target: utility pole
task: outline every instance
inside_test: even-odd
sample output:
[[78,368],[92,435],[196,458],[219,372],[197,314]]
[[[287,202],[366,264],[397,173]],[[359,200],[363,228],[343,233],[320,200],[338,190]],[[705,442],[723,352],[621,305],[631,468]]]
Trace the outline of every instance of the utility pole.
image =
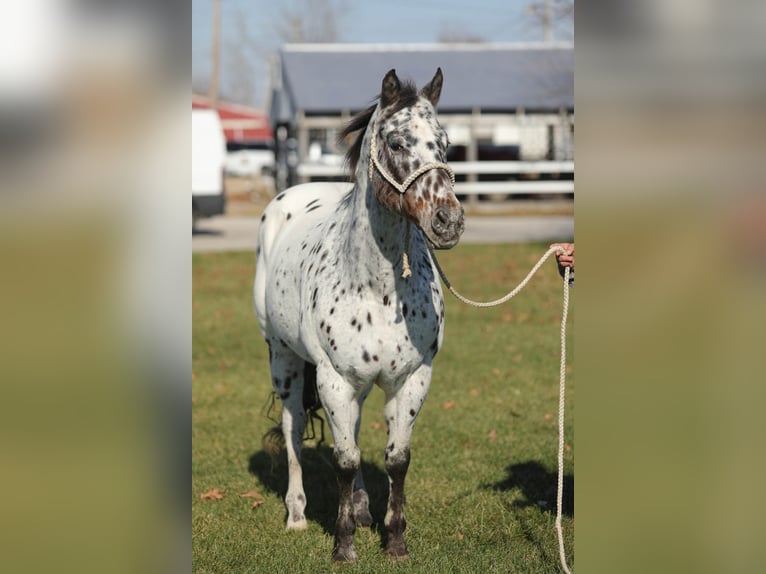
[[209,90],[209,97],[211,108],[216,109],[218,100],[219,73],[220,69],[220,28],[221,6],[221,0],[212,0],[213,6],[213,14],[212,43],[211,54],[212,58],[211,67],[211,76]]

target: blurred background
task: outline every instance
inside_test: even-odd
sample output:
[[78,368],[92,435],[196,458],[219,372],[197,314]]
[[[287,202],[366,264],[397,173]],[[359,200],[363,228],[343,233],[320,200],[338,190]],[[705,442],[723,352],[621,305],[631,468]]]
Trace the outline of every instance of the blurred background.
[[[574,39],[571,12],[557,2],[440,2],[279,3],[220,1],[220,24],[214,27],[215,2],[31,0],[3,4],[0,22],[0,222],[2,341],[0,421],[3,458],[0,483],[7,493],[0,522],[0,567],[4,571],[190,571],[188,454],[191,319],[188,161],[192,131],[188,122],[189,89],[200,106],[223,111],[223,104],[247,108],[246,126],[265,113],[275,150],[278,144],[269,104],[280,79],[291,90],[291,58],[306,55],[294,45],[305,43],[395,44],[457,42],[476,51],[496,43],[570,44]],[[766,201],[763,194],[766,73],[763,2],[702,0],[667,1],[578,3],[575,95],[578,111],[576,208],[579,252],[577,345],[577,562],[587,572],[753,572],[764,562],[761,516],[764,508],[762,450],[764,387],[762,370]],[[309,160],[333,155],[310,125],[298,126],[301,108],[295,107],[285,140],[296,139],[291,152]],[[245,204],[268,185],[240,176]],[[445,96],[473,83],[446,73]],[[271,169],[256,176],[277,186],[279,159]],[[520,129],[508,123],[502,136],[522,142]],[[564,104],[555,114],[573,123],[573,109]],[[363,94],[363,106],[379,89],[375,82]],[[193,59],[189,68],[189,25]]]
[[[460,2],[350,2],[343,0],[307,0],[282,2],[193,1],[193,49],[192,86],[193,152],[208,161],[193,160],[193,217],[195,224],[195,250],[214,250],[217,236],[233,236],[247,228],[257,232],[257,219],[250,224],[230,219],[198,224],[203,218],[220,215],[257,217],[274,194],[296,184],[310,181],[349,180],[342,160],[348,142],[338,141],[338,134],[353,115],[367,108],[379,91],[383,75],[391,68],[420,85],[430,79],[437,67],[443,68],[447,83],[439,105],[439,117],[451,140],[448,157],[457,176],[456,189],[471,213],[564,215],[572,236],[574,153],[574,10],[572,1],[485,1],[474,7]],[[225,154],[214,163],[210,156],[220,156],[221,143],[205,135],[211,131],[224,131]],[[256,237],[252,233],[235,246],[251,249]],[[211,110],[216,112],[221,126],[212,126]],[[558,232],[546,231],[550,239]]]

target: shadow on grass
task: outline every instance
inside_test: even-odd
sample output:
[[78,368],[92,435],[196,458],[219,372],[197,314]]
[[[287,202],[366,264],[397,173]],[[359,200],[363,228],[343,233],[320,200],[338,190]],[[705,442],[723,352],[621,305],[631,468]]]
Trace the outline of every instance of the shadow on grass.
[[[513,464],[506,468],[508,476],[503,480],[494,484],[484,484],[482,488],[504,491],[520,489],[523,499],[514,502],[513,506],[523,508],[534,506],[545,512],[556,514],[557,472],[550,472],[537,461],[530,461],[525,463]],[[564,515],[572,517],[574,510],[574,479],[572,475],[564,475],[563,482],[562,511]]]
[[[333,450],[327,446],[312,448],[304,446],[302,452],[302,463],[304,490],[307,498],[306,515],[308,520],[316,522],[329,534],[334,534],[338,508],[338,490],[335,471],[333,465]],[[373,518],[372,529],[381,535],[385,544],[386,531],[383,522],[387,507],[388,489],[388,478],[386,473],[377,466],[362,460],[362,472],[369,497],[369,508]],[[284,499],[288,484],[288,474],[286,452],[282,451],[274,462],[266,452],[261,450],[252,455],[249,460],[249,472],[258,478],[264,487]]]

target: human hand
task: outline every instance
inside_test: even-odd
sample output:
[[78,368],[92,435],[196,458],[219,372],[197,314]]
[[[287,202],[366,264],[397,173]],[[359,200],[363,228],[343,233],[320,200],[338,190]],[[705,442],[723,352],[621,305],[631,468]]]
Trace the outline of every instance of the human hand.
[[556,257],[559,267],[569,267],[574,270],[574,256],[575,248],[574,243],[559,243],[555,244],[551,244],[549,248],[558,247],[562,247],[565,251],[564,253],[560,252],[556,252]]

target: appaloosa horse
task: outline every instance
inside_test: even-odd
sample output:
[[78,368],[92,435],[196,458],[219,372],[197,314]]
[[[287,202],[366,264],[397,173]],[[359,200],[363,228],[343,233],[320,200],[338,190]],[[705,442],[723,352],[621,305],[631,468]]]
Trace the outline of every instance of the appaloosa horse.
[[[373,523],[360,467],[361,455],[357,443],[362,405],[375,383],[384,391],[388,437],[384,463],[391,482],[385,524],[388,533],[386,553],[397,558],[406,556],[404,504],[404,482],[410,460],[410,440],[413,426],[429,389],[433,360],[443,340],[444,307],[440,283],[426,243],[438,248],[453,248],[464,229],[463,210],[454,194],[452,170],[445,163],[447,137],[433,111],[440,97],[443,78],[440,68],[430,82],[418,92],[413,84],[400,81],[393,69],[386,74],[378,102],[352,120],[342,135],[358,134],[347,154],[355,184],[315,183],[296,186],[277,196],[266,209],[261,220],[254,293],[256,314],[268,346],[273,385],[283,404],[282,429],[286,439],[290,481],[285,499],[288,529],[306,528],[305,499],[300,458],[302,437],[306,421],[302,399],[305,373],[315,374],[318,393],[334,438],[334,458],[339,488],[339,505],[333,554],[335,561],[356,560],[353,538],[356,525],[369,526]],[[411,277],[402,272],[411,266]]]

